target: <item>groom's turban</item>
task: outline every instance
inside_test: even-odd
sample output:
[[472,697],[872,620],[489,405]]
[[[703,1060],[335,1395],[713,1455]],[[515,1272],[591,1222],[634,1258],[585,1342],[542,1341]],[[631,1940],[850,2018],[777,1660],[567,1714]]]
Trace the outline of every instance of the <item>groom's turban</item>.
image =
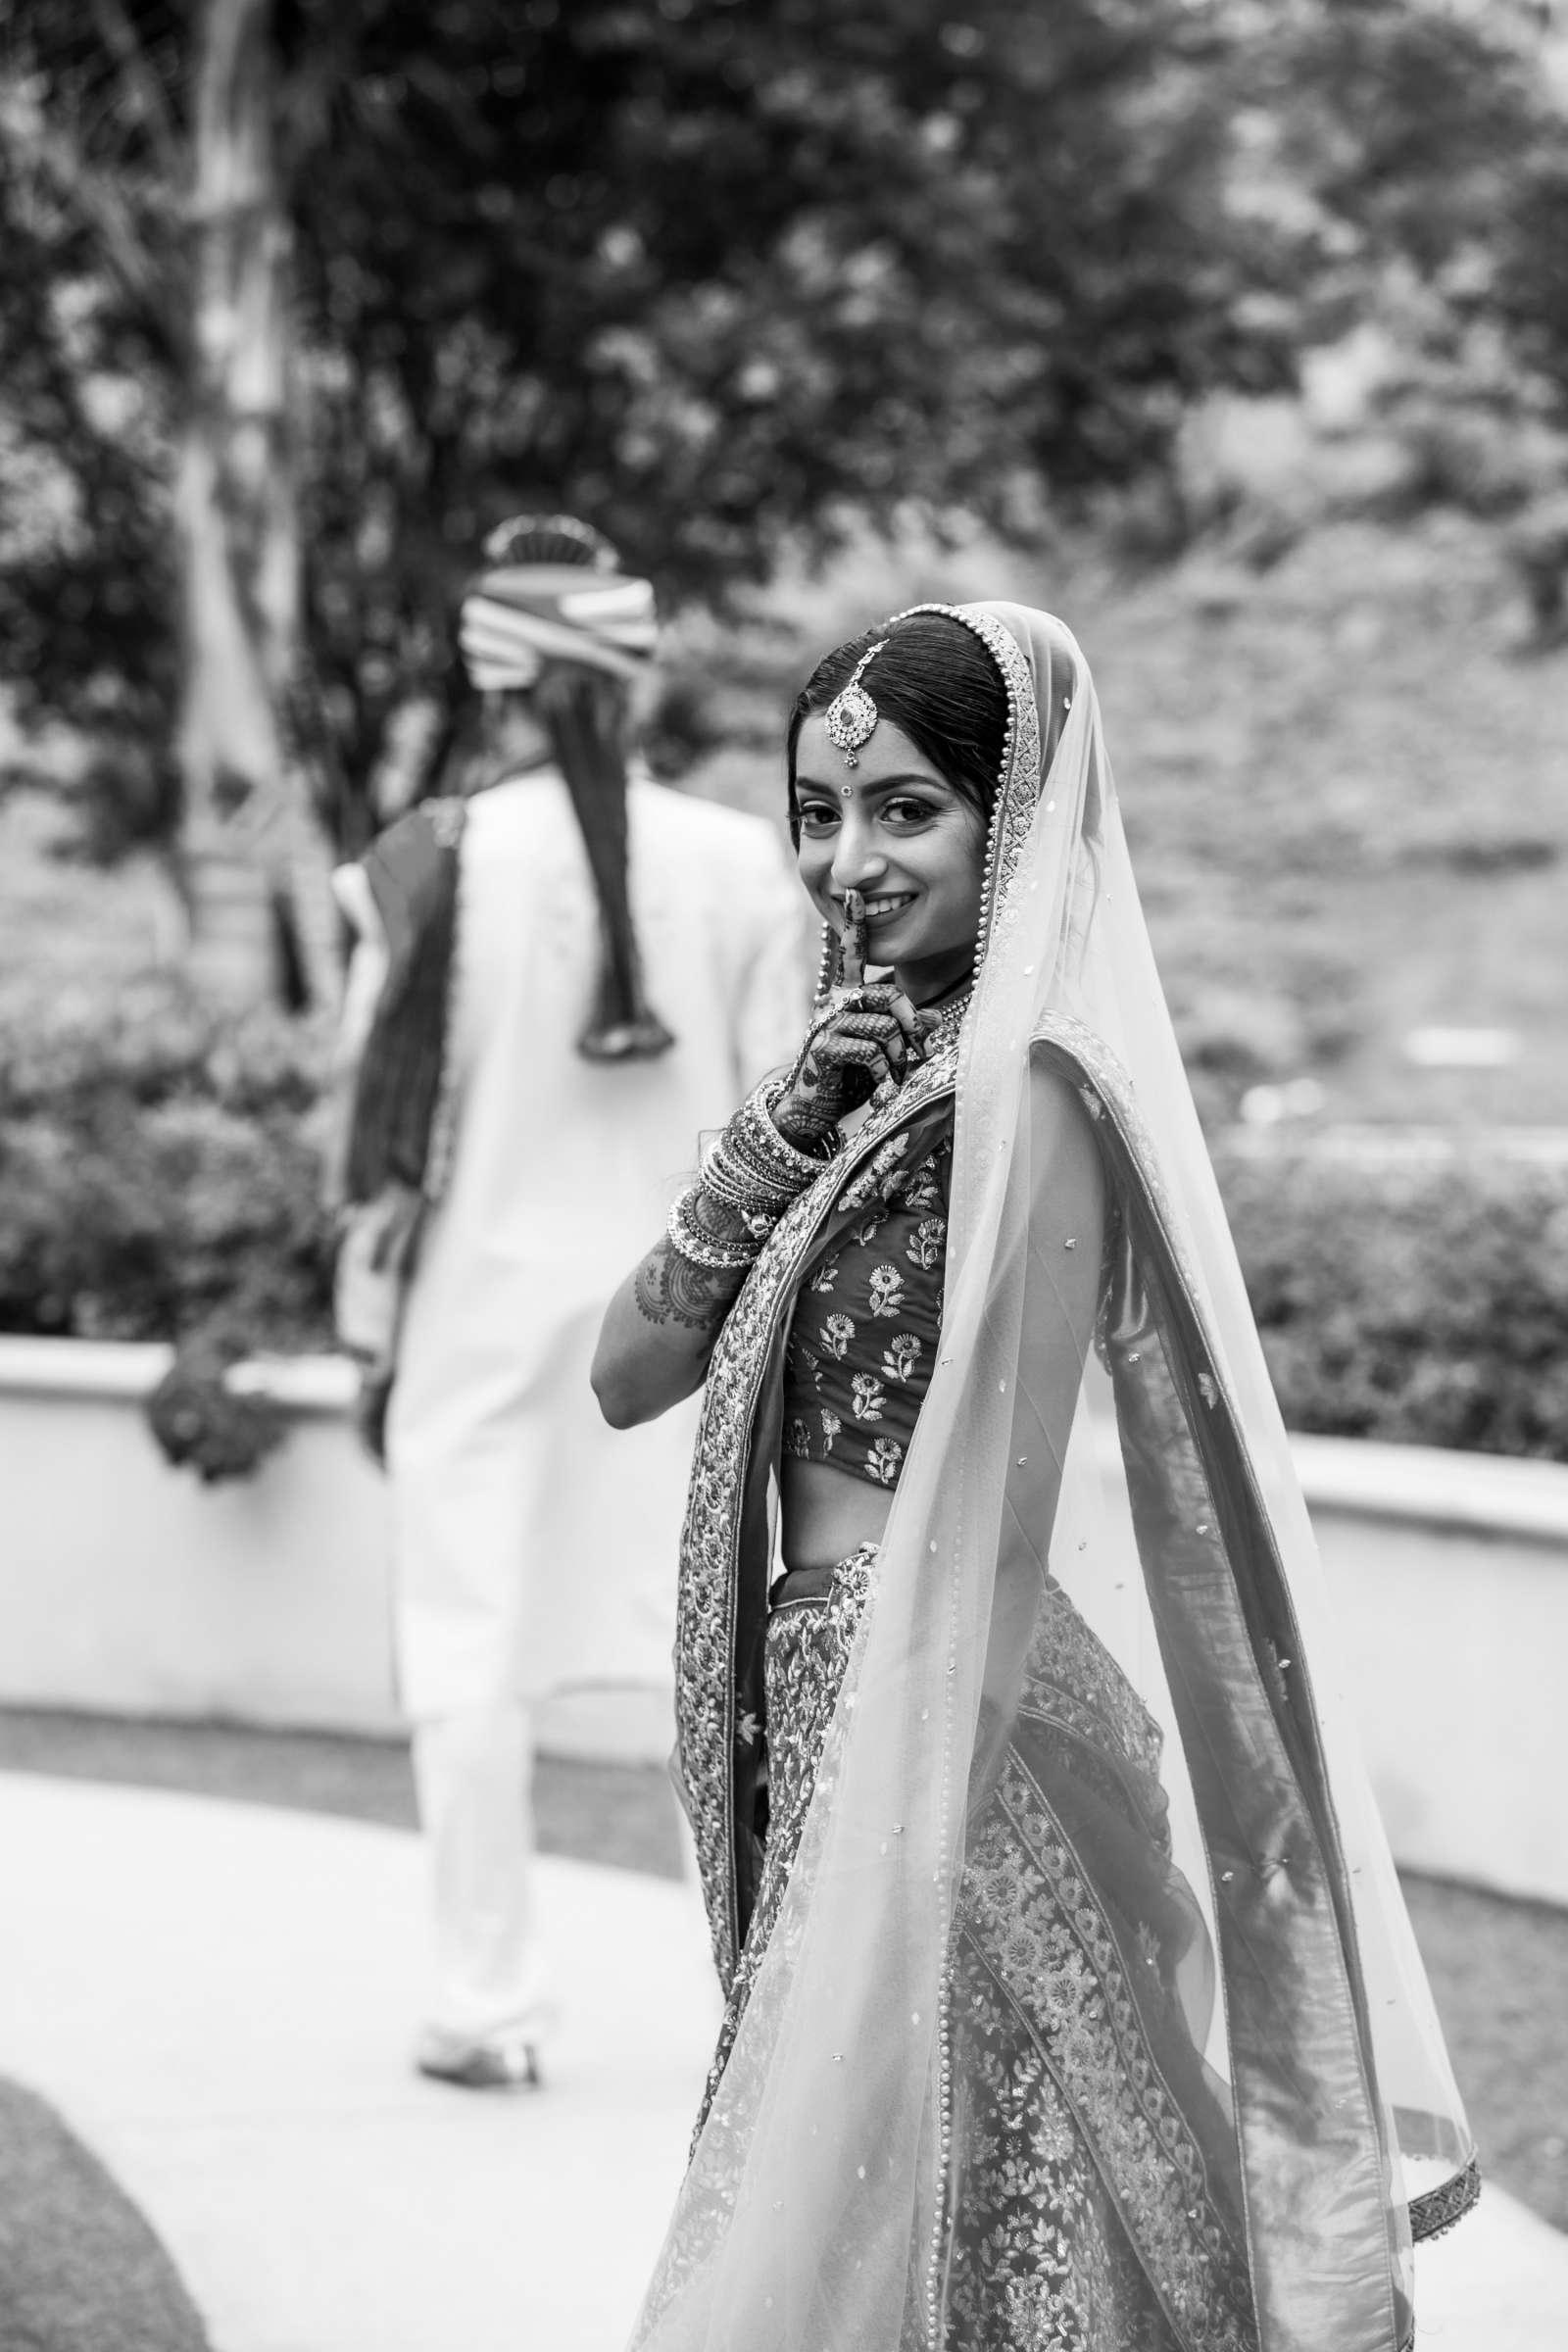
[[525,690],[535,683],[546,661],[562,659],[628,679],[647,667],[655,650],[657,623],[652,584],[622,572],[614,549],[592,528],[568,516],[544,518],[520,517],[500,526],[484,544],[489,565],[474,578],[461,608],[460,636],[464,661],[473,684],[482,691]]
[[488,566],[475,577],[462,607],[460,628],[464,661],[474,686],[487,693],[540,689],[536,704],[578,819],[602,919],[605,952],[594,1002],[577,1046],[587,1057],[606,1060],[653,1057],[675,1041],[646,1001],[629,894],[627,778],[622,737],[624,713],[601,689],[601,679],[627,680],[651,664],[657,635],[652,584],[621,572],[615,550],[593,528],[569,516],[516,518],[500,526],[483,545]]

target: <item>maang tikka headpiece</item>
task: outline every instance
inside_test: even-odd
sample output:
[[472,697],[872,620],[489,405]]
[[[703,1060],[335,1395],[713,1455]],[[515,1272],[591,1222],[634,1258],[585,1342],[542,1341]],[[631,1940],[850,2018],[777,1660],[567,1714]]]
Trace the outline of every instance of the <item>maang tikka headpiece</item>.
[[857,766],[858,752],[870,738],[880,720],[877,706],[860,681],[868,665],[884,648],[889,640],[883,639],[872,645],[858,662],[849,682],[828,707],[825,715],[825,731],[830,742],[842,753],[846,766]]

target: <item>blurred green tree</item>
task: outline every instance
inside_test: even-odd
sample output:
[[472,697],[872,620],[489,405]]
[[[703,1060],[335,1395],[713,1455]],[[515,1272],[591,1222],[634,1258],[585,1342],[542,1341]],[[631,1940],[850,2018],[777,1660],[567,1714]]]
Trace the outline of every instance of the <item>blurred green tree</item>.
[[299,552],[292,432],[292,233],[277,152],[272,0],[204,0],[188,11],[96,0],[83,12],[43,2],[12,35],[0,91],[5,211],[20,256],[1,314],[6,350],[22,369],[5,407],[14,439],[31,467],[4,567],[21,717],[61,714],[97,737],[99,797],[125,797],[147,829],[168,829],[192,922],[192,971],[214,993],[244,1004],[272,978],[281,922],[302,997],[328,990],[337,947],[323,843],[288,711],[299,642]]
[[1247,166],[1254,190],[1294,208],[1301,256],[1299,330],[1303,343],[1322,344],[1370,321],[1396,350],[1383,384],[1383,412],[1416,458],[1412,495],[1501,514],[1568,478],[1568,282],[1563,233],[1568,224],[1568,112],[1550,7],[1517,0],[1236,0],[1251,24],[1245,83]]
[[11,265],[0,306],[0,466],[7,493],[0,601],[0,665],[24,721],[64,718],[100,737],[127,817],[155,830],[182,808],[180,840],[198,910],[257,926],[220,871],[224,837],[297,896],[299,777],[308,769],[331,837],[353,848],[372,821],[373,780],[418,713],[454,710],[453,596],[482,527],[512,507],[567,502],[596,518],[676,598],[761,574],[787,537],[825,543],[853,516],[962,504],[1014,531],[1038,514],[1038,481],[1064,495],[1155,459],[1194,389],[1280,364],[1246,315],[1257,260],[1224,205],[1226,140],[1217,28],[1185,0],[975,1],[959,18],[934,0],[786,0],[760,13],[714,0],[38,0],[0,46],[0,212]]
[[1012,535],[1037,528],[1042,512],[1158,467],[1189,402],[1217,383],[1263,389],[1288,380],[1295,343],[1348,285],[1347,254],[1472,238],[1522,121],[1514,48],[1446,22],[1424,0],[775,0],[763,11],[725,0],[34,0],[0,31],[0,672],[24,722],[65,718],[93,736],[121,821],[175,833],[198,912],[234,939],[239,991],[257,984],[265,896],[287,903],[308,977],[320,950],[319,860],[302,818],[306,789],[337,847],[361,846],[390,768],[432,763],[459,711],[453,604],[482,529],[511,509],[565,502],[603,525],[669,598],[717,599],[791,543],[825,549],[853,520],[962,509]]

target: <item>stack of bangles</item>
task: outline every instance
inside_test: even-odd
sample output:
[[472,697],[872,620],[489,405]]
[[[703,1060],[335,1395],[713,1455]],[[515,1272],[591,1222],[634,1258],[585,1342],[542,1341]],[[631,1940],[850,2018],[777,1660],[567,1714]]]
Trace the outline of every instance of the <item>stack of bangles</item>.
[[[819,1156],[798,1150],[779,1133],[769,1113],[787,1088],[787,1079],[774,1078],[753,1092],[704,1154],[701,1176],[678,1197],[669,1212],[666,1229],[671,1246],[687,1261],[716,1271],[742,1272],[750,1267],[784,1211],[813,1182],[838,1147],[835,1139]],[[703,1200],[731,1212],[744,1228],[743,1234],[715,1234],[699,1214]]]

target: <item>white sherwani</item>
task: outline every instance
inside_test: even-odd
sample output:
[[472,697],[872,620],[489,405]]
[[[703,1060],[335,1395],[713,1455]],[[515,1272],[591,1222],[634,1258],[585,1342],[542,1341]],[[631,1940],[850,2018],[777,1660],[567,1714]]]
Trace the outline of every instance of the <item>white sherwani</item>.
[[806,1014],[805,899],[765,822],[637,780],[628,794],[630,896],[649,1000],[677,1040],[659,1060],[596,1064],[575,1052],[600,962],[599,919],[578,825],[564,784],[552,770],[494,786],[471,802],[460,853],[458,941],[450,1054],[455,1084],[455,1140],[442,1200],[426,1221],[401,1338],[387,1441],[396,1518],[398,1651],[405,1705],[417,1718],[506,1694],[533,1697],[570,1683],[662,1682],[673,1635],[675,1557],[697,1404],[636,1431],[614,1434],[602,1422],[587,1375],[608,1297],[657,1236],[675,1191],[694,1171],[700,1130],[721,1126],[745,1091],[798,1048]]
[[[638,780],[628,792],[630,898],[649,1000],[677,1042],[658,1060],[596,1064],[575,1052],[600,966],[600,922],[579,829],[564,781],[553,769],[494,786],[472,801],[462,840],[449,1062],[455,1082],[453,1150],[441,1202],[426,1218],[400,1339],[386,1444],[393,1499],[395,1645],[432,1875],[436,1961],[431,2026],[458,2041],[535,2046],[551,2016],[531,1890],[529,1779],[536,1699],[572,1684],[664,1684],[672,1645],[677,1544],[697,1412],[696,1399],[643,1429],[614,1434],[602,1421],[587,1377],[607,1298],[659,1235],[672,1196],[695,1168],[700,1131],[721,1125],[747,1090],[799,1047],[808,993],[807,904],[766,822]],[[350,980],[364,1015],[374,970]]]

